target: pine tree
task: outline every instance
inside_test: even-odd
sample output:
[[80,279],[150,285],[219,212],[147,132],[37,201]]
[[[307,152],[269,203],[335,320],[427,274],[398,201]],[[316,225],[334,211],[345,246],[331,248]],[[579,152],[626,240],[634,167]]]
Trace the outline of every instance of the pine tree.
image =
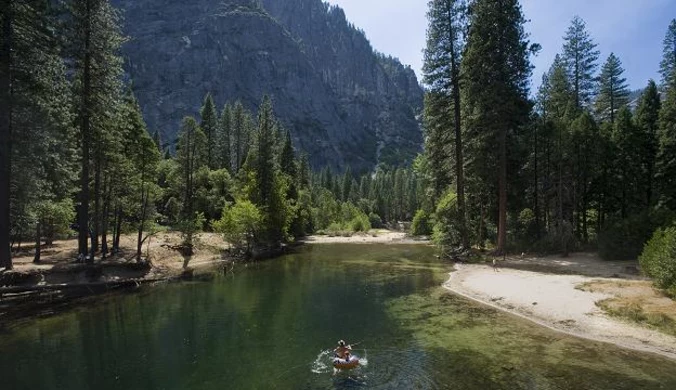
[[672,19],[663,42],[663,58],[660,65],[660,73],[662,77],[662,86],[667,87],[673,83],[673,77],[676,77],[676,19]]
[[247,156],[248,150],[246,145],[248,141],[247,136],[247,114],[241,102],[237,101],[235,104],[233,111],[232,140],[233,145],[232,150],[234,161],[233,172],[238,172]]
[[285,197],[287,191],[286,182],[283,178],[279,167],[276,140],[277,128],[271,101],[268,96],[264,96],[263,100],[259,109],[258,124],[255,140],[255,149],[251,150],[247,159],[247,165],[252,160],[255,184],[253,188],[252,201],[264,212],[267,227],[265,237],[269,244],[276,245],[285,239],[288,232],[290,220]]
[[14,6],[14,0],[2,0],[0,10],[0,15],[2,22],[2,33],[0,51],[0,267],[12,270],[12,261],[10,249],[10,179],[12,175],[11,159],[12,149],[12,109],[13,105],[12,86],[12,53],[14,42],[13,16]]
[[557,55],[552,66],[544,79],[545,84],[541,89],[539,105],[541,109],[542,117],[553,131],[549,140],[554,147],[555,153],[550,153],[547,157],[550,163],[556,167],[556,175],[545,179],[553,187],[547,190],[547,194],[552,195],[556,206],[553,211],[556,218],[556,235],[560,239],[562,252],[564,256],[568,254],[570,232],[573,216],[573,180],[571,154],[571,139],[568,126],[576,110],[574,95],[574,90],[569,81],[565,65],[560,56]]
[[573,97],[575,105],[578,110],[590,105],[595,89],[595,74],[598,67],[598,60],[600,52],[596,50],[597,46],[593,41],[586,29],[586,24],[579,16],[575,16],[572,21],[571,24],[564,37],[563,56],[562,60],[566,65],[568,76],[573,88]]
[[611,53],[601,70],[599,92],[596,103],[596,112],[601,119],[614,124],[617,111],[628,104],[629,91],[626,78],[622,77],[624,70],[618,57]]
[[423,120],[425,132],[425,151],[431,172],[431,176],[434,198],[438,199],[450,185],[452,181],[451,179],[450,164],[451,154],[449,150],[450,140],[450,135],[447,130],[450,126],[449,115],[447,115],[447,102],[444,95],[434,92],[426,92],[425,99]]
[[192,251],[193,239],[194,234],[199,230],[201,224],[199,216],[195,206],[197,186],[195,182],[198,171],[203,167],[207,165],[207,139],[205,135],[197,124],[196,120],[192,117],[184,118],[178,140],[176,158],[179,167],[182,203],[180,217],[180,228],[184,236],[184,243],[189,254]]
[[156,130],[153,133],[152,138],[157,148],[160,153],[163,152],[163,149],[160,131]]
[[676,77],[671,77],[669,86],[666,91],[666,97],[659,115],[659,130],[658,134],[659,142],[659,148],[656,163],[656,169],[655,180],[657,184],[659,192],[659,205],[667,208],[673,211],[676,210]]
[[[530,46],[524,29],[525,19],[517,0],[477,0],[473,4],[467,45],[462,64],[463,80],[465,80],[465,100],[468,114],[467,121],[468,133],[476,159],[484,152],[489,155],[497,154],[499,161],[492,161],[484,158],[473,162],[474,173],[483,183],[489,183],[496,179],[498,183],[498,232],[497,253],[504,253],[506,244],[507,218],[508,143],[511,136],[527,123],[530,109],[528,98],[528,86],[532,68],[529,59],[529,51],[537,50],[537,45]],[[497,169],[497,179],[494,174]]]
[[350,196],[352,191],[352,184],[353,178],[351,168],[348,166],[343,176],[341,186],[341,199],[346,202],[349,201]]
[[255,165],[256,171],[256,186],[258,194],[254,202],[258,205],[264,207],[269,203],[273,192],[275,168],[275,148],[274,143],[275,121],[272,110],[272,104],[269,97],[265,96],[262,102],[259,113],[258,122],[258,130],[256,136],[256,161]]
[[616,151],[614,160],[615,174],[613,185],[614,190],[612,192],[616,198],[621,218],[624,219],[631,215],[639,209],[643,209],[642,196],[643,194],[638,190],[642,188],[642,179],[645,175],[642,168],[643,149],[641,146],[643,139],[642,135],[634,123],[631,112],[628,107],[624,106],[618,111],[617,116],[613,130],[612,139]]
[[310,179],[311,175],[311,171],[309,162],[308,157],[306,153],[301,153],[300,157],[299,168],[299,183],[302,188],[308,188],[311,184]]
[[148,222],[154,215],[153,205],[158,192],[156,181],[158,166],[161,156],[156,144],[148,133],[138,103],[130,92],[125,98],[123,119],[126,123],[123,140],[125,160],[129,163],[130,178],[129,183],[131,188],[130,197],[134,212],[132,223],[137,225],[137,243],[136,260],[141,262],[142,246],[145,240],[144,233],[148,226]]
[[[426,120],[431,132],[428,146],[432,151],[432,155],[439,155],[433,159],[438,172],[438,181],[437,196],[443,191],[447,181],[446,174],[441,166],[445,163],[445,154],[443,150],[447,147],[441,134],[434,134],[434,132],[450,132],[448,125],[452,123],[454,132],[453,142],[455,165],[455,180],[458,199],[458,214],[463,247],[469,247],[469,235],[466,222],[464,166],[464,156],[462,136],[461,109],[461,56],[464,49],[464,31],[466,27],[467,11],[467,6],[464,0],[433,0],[428,2],[428,16],[427,45],[425,50],[424,81],[429,87],[434,96],[430,99],[439,98],[434,103],[439,104],[442,109],[438,111],[432,108],[425,113],[431,114]],[[452,119],[448,113],[451,107],[453,114]],[[438,148],[442,153],[435,152]],[[449,108],[446,112],[443,107]]]
[[579,238],[585,242],[589,242],[589,226],[590,216],[589,211],[594,200],[594,186],[596,182],[597,170],[597,165],[599,153],[598,149],[600,144],[599,135],[599,130],[593,118],[589,112],[584,111],[571,125],[575,179],[575,198],[577,202],[576,207],[576,229]]
[[292,178],[296,177],[297,170],[293,145],[290,132],[287,130],[284,137],[284,143],[280,155],[280,165],[281,171],[287,175]]
[[[78,212],[78,252],[80,257],[93,261],[93,254],[89,257],[87,239],[90,227],[98,230],[98,223],[89,224],[90,210],[90,163],[101,160],[99,155],[91,155],[91,149],[96,147],[97,138],[103,135],[110,124],[110,107],[115,107],[120,93],[121,60],[117,53],[122,42],[118,22],[118,14],[106,0],[74,0],[71,6],[72,30],[69,45],[74,64],[76,79],[76,121],[79,127],[81,158],[80,191]],[[98,169],[95,173],[94,199],[98,201],[100,195]],[[94,219],[99,217],[99,208],[95,205]]]
[[206,160],[207,166],[211,169],[216,169],[218,157],[216,154],[217,147],[218,121],[218,113],[212,97],[210,93],[207,93],[200,111],[200,115],[202,120],[200,124],[201,129],[205,135],[207,140],[206,149]]
[[[0,112],[5,118],[0,128],[0,168],[3,184],[0,193],[0,211],[4,220],[6,209],[8,220],[0,229],[0,267],[11,266],[10,247],[11,235],[16,240],[36,229],[38,244],[40,240],[40,216],[44,210],[54,210],[53,205],[62,204],[70,197],[74,170],[74,136],[72,124],[70,92],[64,63],[61,57],[63,45],[56,33],[61,23],[56,12],[60,6],[39,0],[17,2],[11,0],[0,12],[3,28],[3,35],[0,48],[0,82],[8,84],[0,94],[3,103]],[[39,245],[37,247],[36,260],[39,260]],[[44,232],[49,233],[49,227],[45,226]]]
[[641,148],[642,165],[643,173],[642,187],[645,195],[645,203],[648,207],[653,204],[654,183],[653,178],[655,171],[655,161],[659,144],[657,136],[659,125],[659,114],[661,107],[661,102],[660,97],[656,83],[651,79],[640,98],[636,112],[636,125],[641,133],[641,142],[637,146]]
[[218,148],[219,162],[218,164],[219,168],[226,168],[229,172],[233,172],[232,153],[232,142],[231,138],[232,130],[233,114],[231,105],[228,102],[223,109],[219,120],[218,143],[217,141]]
[[541,91],[547,91],[540,94],[540,103],[542,116],[548,119],[564,122],[569,121],[569,118],[574,115],[575,107],[575,94],[574,87],[571,83],[567,73],[566,66],[561,57],[557,54],[551,67],[543,80]]

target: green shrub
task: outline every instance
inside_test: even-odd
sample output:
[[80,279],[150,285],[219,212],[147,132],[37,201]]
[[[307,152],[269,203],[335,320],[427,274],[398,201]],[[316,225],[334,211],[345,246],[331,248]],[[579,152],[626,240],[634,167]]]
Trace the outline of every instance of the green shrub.
[[366,232],[371,229],[371,225],[367,216],[362,214],[353,218],[351,222],[350,223],[350,227],[353,232]]
[[240,200],[235,205],[224,208],[221,219],[212,223],[213,230],[224,235],[226,241],[231,243],[235,248],[243,250],[249,253],[255,243],[256,238],[260,233],[263,226],[263,217],[261,211],[251,202],[247,200]]
[[443,246],[459,246],[461,235],[458,229],[459,225],[457,222],[458,217],[457,202],[457,195],[452,192],[446,192],[439,201],[434,216],[434,224],[432,238],[436,245]]
[[645,247],[639,259],[641,267],[644,273],[653,278],[658,287],[665,289],[672,289],[676,288],[676,227],[671,227],[664,229],[658,229]]
[[598,245],[599,255],[606,260],[632,260],[638,258],[642,251],[644,246],[656,229],[665,226],[670,223],[671,217],[665,213],[654,213],[644,212],[625,219],[609,223],[598,236]]
[[421,209],[416,212],[413,220],[411,228],[411,234],[414,236],[427,236],[431,234],[432,230],[430,223],[429,217],[428,213]]
[[341,224],[336,222],[332,222],[325,230],[328,236],[338,236],[342,235],[343,228]]
[[378,214],[371,212],[368,216],[369,221],[372,228],[382,228],[383,226],[382,220],[380,216]]

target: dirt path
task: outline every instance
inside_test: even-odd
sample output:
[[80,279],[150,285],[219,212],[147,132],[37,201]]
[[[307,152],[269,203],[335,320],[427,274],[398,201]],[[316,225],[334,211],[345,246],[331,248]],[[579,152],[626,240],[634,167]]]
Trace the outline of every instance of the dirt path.
[[[444,287],[453,292],[468,298],[527,319],[551,329],[587,339],[611,343],[630,349],[656,353],[676,360],[676,338],[645,327],[623,321],[607,315],[595,304],[600,301],[614,296],[605,293],[584,291],[578,286],[591,281],[604,281],[614,282],[627,280],[603,277],[617,274],[618,264],[611,263],[605,264],[590,258],[575,259],[568,265],[553,265],[545,260],[539,260],[549,266],[560,267],[560,271],[591,274],[596,277],[570,274],[550,274],[499,267],[497,273],[491,266],[481,265],[457,265]],[[538,265],[536,260],[530,259],[530,266]]]

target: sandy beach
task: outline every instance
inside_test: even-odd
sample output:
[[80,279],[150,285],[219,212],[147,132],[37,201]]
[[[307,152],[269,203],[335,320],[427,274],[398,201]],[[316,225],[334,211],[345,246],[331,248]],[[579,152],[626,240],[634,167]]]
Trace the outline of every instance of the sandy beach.
[[[606,263],[589,258],[565,260],[571,264],[558,264],[554,261],[532,259],[526,260],[518,259],[512,260],[514,266],[519,267],[520,263],[531,262],[530,266],[536,266],[541,262],[567,274],[546,273],[500,267],[496,270],[487,265],[458,264],[443,287],[462,296],[527,319],[551,329],[583,338],[615,344],[624,348],[656,353],[676,360],[676,338],[652,329],[607,315],[597,306],[597,302],[614,297],[610,293],[584,291],[582,286],[586,283],[607,283],[614,282],[631,283],[631,279],[641,278],[630,274],[622,274],[628,267],[611,262]],[[647,283],[636,280],[636,283]]]
[[368,233],[355,234],[351,236],[338,236],[316,235],[310,236],[303,240],[305,243],[318,244],[344,243],[359,244],[431,244],[428,240],[412,238],[412,237],[403,232],[381,230]]

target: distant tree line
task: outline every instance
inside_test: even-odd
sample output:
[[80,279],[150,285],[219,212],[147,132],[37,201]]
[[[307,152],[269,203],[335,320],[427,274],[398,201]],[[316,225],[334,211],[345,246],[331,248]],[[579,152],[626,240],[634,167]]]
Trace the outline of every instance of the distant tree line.
[[597,247],[606,258],[636,258],[655,229],[672,223],[676,204],[676,114],[676,20],[671,22],[665,40],[660,82],[649,81],[637,100],[632,101],[620,59],[612,52],[602,66],[599,62],[600,54],[582,19],[575,17],[564,36],[564,46],[545,75],[534,99],[528,95],[532,68],[529,58],[540,46],[530,42],[524,30],[525,19],[518,0],[433,0],[428,2],[427,47],[425,51],[424,78],[426,89],[424,124],[426,136],[425,151],[422,156],[427,194],[432,200],[419,214],[417,225],[434,234],[439,243],[455,247],[494,246],[498,255],[510,249],[567,252],[582,248]]

